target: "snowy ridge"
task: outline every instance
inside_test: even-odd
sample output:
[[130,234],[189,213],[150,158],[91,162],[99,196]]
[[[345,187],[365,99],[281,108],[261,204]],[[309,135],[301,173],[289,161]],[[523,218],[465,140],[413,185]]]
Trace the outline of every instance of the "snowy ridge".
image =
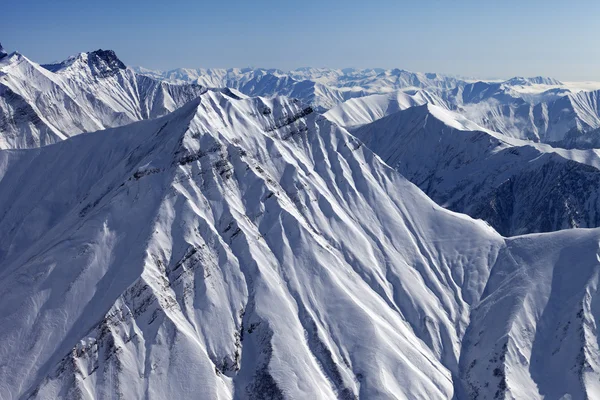
[[205,91],[203,87],[196,85],[173,85],[137,74],[123,65],[112,51],[98,51],[90,53],[83,53],[62,63],[43,67],[31,61],[19,53],[14,53],[0,60],[0,148],[27,148],[48,145],[80,133],[124,125],[138,120],[159,117],[176,109]]
[[545,97],[544,101],[526,102],[523,97],[515,97],[502,90],[501,94],[480,92],[477,98],[465,97],[466,86],[459,101],[451,98],[445,100],[450,104],[457,104],[455,110],[475,122],[492,130],[500,132],[508,136],[537,142],[567,145],[573,148],[589,148],[590,140],[586,133],[600,127],[600,109],[598,105],[598,98],[600,91],[580,91],[575,93],[555,91],[544,92],[539,95]]
[[354,134],[387,163],[395,168],[424,191],[440,205],[487,221],[504,235],[551,231],[577,227],[600,227],[600,158],[597,150],[565,150],[509,138],[481,127],[454,112],[429,104],[398,112],[355,130]]
[[124,70],[127,68],[117,57],[114,51],[110,50],[104,50],[100,49],[89,53],[81,53],[59,64],[41,65],[45,68],[56,73],[74,75],[90,75],[102,77],[107,77],[117,74],[120,70]]
[[443,101],[424,91],[418,91],[412,95],[402,91],[397,91],[391,93],[365,96],[358,98],[349,100],[327,111],[324,115],[333,122],[348,129],[352,129],[379,119],[398,111],[427,103],[443,105]]

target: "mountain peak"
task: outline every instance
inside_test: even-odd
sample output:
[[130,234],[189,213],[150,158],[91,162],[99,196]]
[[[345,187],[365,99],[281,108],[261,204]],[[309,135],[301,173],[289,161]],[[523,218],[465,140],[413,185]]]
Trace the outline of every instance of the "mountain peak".
[[54,64],[41,65],[45,68],[53,72],[59,73],[65,71],[71,71],[79,69],[88,69],[95,76],[104,78],[117,74],[119,71],[127,68],[125,64],[119,59],[113,50],[106,50],[98,49],[98,50],[86,53],[81,53],[75,56],[73,56],[62,62]]
[[1,43],[0,44],[0,59],[5,57],[6,55],[7,57],[7,53],[4,49]]
[[93,66],[99,71],[114,71],[122,69],[126,69],[125,64],[118,58],[113,50],[104,50],[101,49],[88,53],[88,65]]

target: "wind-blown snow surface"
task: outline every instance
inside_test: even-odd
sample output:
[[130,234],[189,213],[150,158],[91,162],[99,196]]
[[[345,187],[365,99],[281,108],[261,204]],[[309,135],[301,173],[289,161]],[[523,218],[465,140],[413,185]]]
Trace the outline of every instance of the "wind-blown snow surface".
[[197,85],[174,85],[138,74],[124,65],[112,51],[99,50],[91,53],[82,53],[62,63],[43,67],[16,53],[0,58],[0,149],[37,147],[54,143],[79,133],[120,126],[143,119],[154,118],[167,114],[198,96],[207,89]]
[[[594,328],[600,230],[578,230],[505,240],[485,223],[442,209],[342,129],[300,103],[281,98],[237,99],[218,92],[205,92],[200,99],[163,118],[106,131],[80,135],[41,149],[0,151],[0,235],[0,398],[110,398],[420,398],[425,399],[527,397],[597,394],[598,353]],[[566,285],[561,283],[566,272],[578,275]],[[561,375],[554,366],[568,366],[569,372]]]
[[596,150],[566,150],[509,138],[481,127],[454,112],[429,104],[395,113],[354,130],[354,134],[385,161],[422,189],[429,196],[444,207],[486,220],[501,233],[508,236],[534,232],[544,232],[577,227],[596,227],[600,225],[600,158]]

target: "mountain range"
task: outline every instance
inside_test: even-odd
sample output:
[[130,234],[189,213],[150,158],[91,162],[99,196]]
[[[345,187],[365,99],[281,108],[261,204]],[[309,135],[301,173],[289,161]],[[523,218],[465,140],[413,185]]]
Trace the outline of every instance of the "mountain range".
[[[580,399],[600,397],[600,353],[596,322],[599,318],[600,230],[597,217],[600,158],[593,139],[594,92],[576,91],[551,78],[514,78],[476,96],[469,80],[397,70],[339,70],[308,68],[287,72],[257,69],[151,71],[126,67],[112,51],[98,50],[50,65],[39,65],[20,54],[0,51],[0,257],[0,399],[200,398],[215,399],[347,399],[368,398],[449,399]],[[549,110],[544,135],[515,134],[492,127],[522,106]],[[496,102],[507,109],[497,120],[469,117],[476,104],[487,110]],[[559,147],[567,138],[577,145]]]

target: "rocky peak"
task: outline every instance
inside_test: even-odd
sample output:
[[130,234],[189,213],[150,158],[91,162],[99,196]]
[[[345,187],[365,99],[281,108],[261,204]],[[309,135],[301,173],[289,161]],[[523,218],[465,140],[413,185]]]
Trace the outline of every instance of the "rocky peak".
[[117,57],[114,51],[110,50],[104,50],[100,49],[95,51],[86,53],[81,53],[66,60],[60,63],[43,65],[41,66],[53,72],[60,73],[64,71],[73,71],[82,69],[86,70],[89,69],[93,76],[96,76],[102,78],[112,76],[118,73],[119,70],[126,69],[126,65]]
[[90,69],[94,74],[102,77],[115,75],[119,70],[126,69],[125,65],[116,55],[114,51],[110,50],[104,50],[100,49],[95,51],[88,53],[87,62]]

